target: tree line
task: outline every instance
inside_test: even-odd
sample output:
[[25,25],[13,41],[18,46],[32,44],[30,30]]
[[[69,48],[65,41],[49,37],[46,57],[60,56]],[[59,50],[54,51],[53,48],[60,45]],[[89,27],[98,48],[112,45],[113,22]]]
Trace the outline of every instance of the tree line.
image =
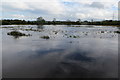
[[88,21],[82,21],[79,19],[76,21],[67,20],[65,21],[56,21],[55,17],[53,20],[54,21],[47,21],[41,17],[38,17],[36,21],[28,21],[15,19],[15,20],[10,19],[6,19],[0,20],[1,25],[120,25],[120,21],[115,20],[117,21],[113,20],[115,21],[111,20],[97,21],[92,21],[94,20]]

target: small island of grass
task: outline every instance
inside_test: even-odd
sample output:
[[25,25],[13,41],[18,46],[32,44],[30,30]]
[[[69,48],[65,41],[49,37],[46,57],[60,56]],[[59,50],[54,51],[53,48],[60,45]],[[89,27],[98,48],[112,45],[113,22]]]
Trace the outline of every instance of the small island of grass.
[[22,33],[18,31],[10,31],[12,32],[8,32],[7,35],[14,36],[16,38],[18,38],[22,36],[32,36],[29,34]]

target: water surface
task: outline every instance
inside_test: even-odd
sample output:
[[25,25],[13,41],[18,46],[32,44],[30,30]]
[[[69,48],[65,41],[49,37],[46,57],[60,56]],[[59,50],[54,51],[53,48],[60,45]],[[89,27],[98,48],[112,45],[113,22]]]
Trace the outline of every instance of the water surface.
[[[87,78],[85,77],[92,78],[117,78],[118,76],[118,34],[114,32],[120,30],[116,27],[108,26],[82,26],[80,27],[76,26],[56,25],[45,25],[41,26],[33,25],[2,25],[0,29],[1,31],[2,29],[2,53],[3,71],[2,73],[4,78],[74,78]],[[16,30],[26,34],[30,34],[33,36],[26,36],[18,37],[7,35],[8,31],[9,32],[13,31]],[[46,39],[40,38],[43,36],[49,36],[50,38],[51,39]]]

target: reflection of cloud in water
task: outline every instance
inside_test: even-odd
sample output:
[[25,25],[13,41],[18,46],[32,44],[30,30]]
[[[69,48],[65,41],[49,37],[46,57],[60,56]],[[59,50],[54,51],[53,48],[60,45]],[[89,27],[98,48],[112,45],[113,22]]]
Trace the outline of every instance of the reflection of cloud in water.
[[[68,59],[73,60],[84,61],[88,61],[88,62],[93,60],[93,58],[85,56],[85,53],[84,55],[85,52],[75,52],[65,57]],[[82,53],[84,54],[81,54]]]
[[60,53],[61,53],[65,50],[63,49],[52,49],[48,50],[37,50],[34,52],[32,52],[36,54],[29,56],[32,58],[39,58],[47,55],[47,54]]
[[[38,71],[42,78],[43,77],[99,77],[108,77],[117,76],[115,75],[116,68],[116,61],[114,60],[115,56],[113,56],[113,60],[111,57],[112,55],[105,56],[97,59],[93,59],[96,57],[87,57],[87,54],[89,54],[89,52],[85,52],[81,50],[77,50],[79,51],[77,53],[76,50],[72,48],[73,49],[68,50],[58,49],[52,49],[45,51],[47,50],[37,50],[34,52],[26,52],[18,53],[22,55],[25,53],[29,53],[24,55],[24,57],[22,56],[21,55],[22,59],[19,63],[24,64],[24,68],[27,74],[29,72],[36,74],[39,74],[35,72]],[[16,72],[12,74],[14,75],[18,72],[17,69]],[[80,59],[76,58],[76,56],[80,58],[82,59]],[[18,65],[16,67],[21,66],[17,63]],[[36,77],[41,77],[39,76],[38,76]],[[104,58],[108,58],[107,59],[106,59]],[[25,62],[23,61],[26,60]],[[35,66],[30,66],[33,65]],[[33,69],[35,70],[30,70]],[[115,71],[111,71],[114,70],[115,70]],[[28,67],[29,65],[29,69]],[[15,69],[17,68],[13,68]],[[85,56],[84,54],[85,53]],[[28,71],[29,70],[31,71]],[[113,73],[110,73],[111,72]]]

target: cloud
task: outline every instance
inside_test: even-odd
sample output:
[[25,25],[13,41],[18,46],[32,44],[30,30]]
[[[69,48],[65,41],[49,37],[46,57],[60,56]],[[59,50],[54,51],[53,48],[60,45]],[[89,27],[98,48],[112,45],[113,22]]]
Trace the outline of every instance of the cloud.
[[47,0],[42,2],[37,3],[37,2],[32,3],[28,3],[29,6],[32,6],[34,12],[35,11],[39,11],[37,12],[42,11],[47,12],[49,14],[59,14],[63,13],[64,9],[63,6],[65,6],[60,3],[56,1],[52,1],[50,2]]
[[[97,20],[102,19],[100,20],[107,19],[112,19],[113,13],[114,11],[114,15],[115,15],[117,19],[117,13],[118,15],[117,8],[117,4],[118,0],[99,0],[99,2],[96,2],[96,0],[43,0],[19,0],[21,1],[15,0],[3,0],[2,3],[2,11],[4,15],[3,17],[7,18],[7,17],[15,15],[18,15],[14,17],[21,18],[19,19],[23,18],[27,20],[31,18],[34,19],[35,19],[40,16],[44,17],[47,20],[53,20],[51,19],[56,18],[58,20],[68,20],[66,19],[77,20],[79,18],[84,19],[95,19]],[[25,17],[19,16],[22,15],[23,15],[23,13]]]
[[16,14],[11,16],[14,18],[23,19],[26,17],[24,15]]
[[[80,12],[76,13],[76,17],[81,19],[88,20],[94,19],[95,20],[99,20],[112,19],[112,13],[109,13],[109,11],[102,9],[95,8],[95,9],[90,8],[88,9],[83,11],[83,13],[78,13]],[[94,11],[93,12],[93,10],[94,10]],[[107,16],[106,17],[106,15],[107,15]]]
[[51,0],[51,2],[48,1],[50,0],[43,0],[45,1],[37,2],[33,2],[35,3],[29,2],[3,2],[3,9],[4,7],[3,11],[5,8],[5,10],[9,8],[10,9],[13,11],[19,10],[23,11],[25,10],[35,13],[33,12],[38,12],[45,11],[43,13],[55,14],[59,14],[63,13],[64,9],[63,6],[65,5],[62,5],[59,1],[55,0]]
[[31,9],[28,5],[23,2],[4,2],[2,3],[3,11],[4,9],[15,10],[26,10]]

